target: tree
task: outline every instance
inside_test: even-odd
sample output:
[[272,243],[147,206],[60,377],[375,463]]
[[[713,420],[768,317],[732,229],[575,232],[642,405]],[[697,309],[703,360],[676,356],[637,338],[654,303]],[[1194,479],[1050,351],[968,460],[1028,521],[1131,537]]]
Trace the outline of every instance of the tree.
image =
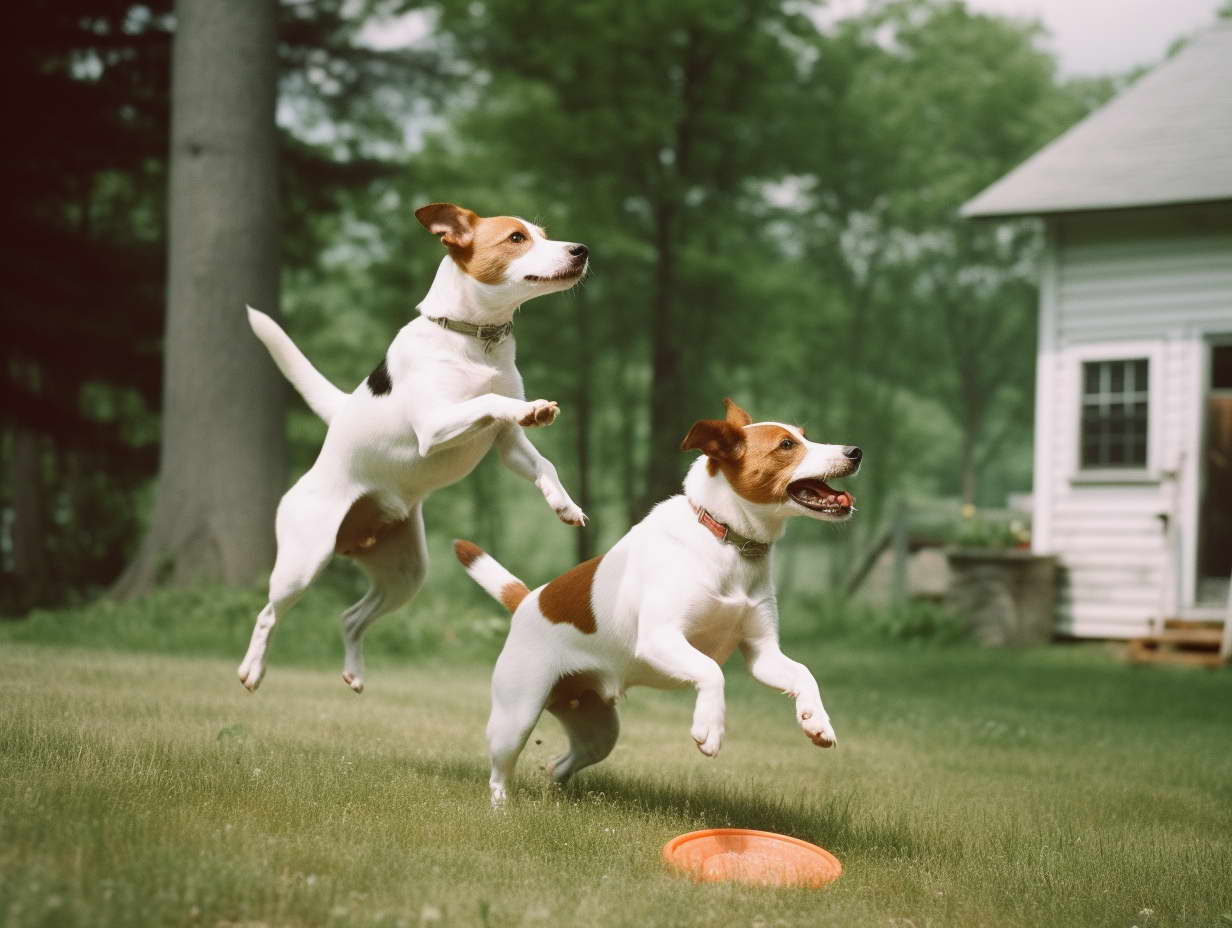
[[1040,232],[1034,223],[971,224],[957,217],[961,204],[1045,145],[1111,93],[1110,82],[1060,82],[1053,58],[1034,45],[1042,27],[975,13],[953,0],[896,0],[874,6],[861,27],[894,37],[880,57],[869,89],[883,132],[897,140],[896,176],[880,199],[878,270],[903,322],[908,349],[898,370],[886,372],[902,387],[925,390],[942,404],[960,430],[954,469],[963,502],[976,503],[980,474],[1011,439],[1030,435]]
[[645,465],[631,515],[640,517],[651,504],[678,490],[686,461],[677,448],[691,421],[721,398],[727,379],[713,349],[723,341],[722,330],[744,312],[740,272],[713,252],[716,245],[757,231],[738,228],[751,217],[744,208],[751,187],[784,174],[795,145],[794,93],[799,87],[796,51],[799,37],[815,30],[795,4],[772,0],[651,2],[445,2],[440,25],[468,61],[476,62],[485,85],[482,114],[460,125],[468,141],[496,142],[534,176],[540,195],[564,202],[576,228],[586,223],[611,235],[596,262],[604,275],[587,290],[595,315],[617,316],[621,328],[606,345],[625,354],[626,365],[650,362],[645,396],[622,397],[623,409],[647,422],[632,424]]
[[7,32],[0,66],[6,86],[24,88],[11,97],[10,121],[22,127],[20,144],[7,147],[0,192],[11,226],[22,234],[11,236],[0,257],[4,291],[0,368],[4,401],[0,406],[0,519],[8,528],[8,544],[0,547],[5,572],[0,609],[20,613],[32,606],[63,601],[77,590],[110,583],[123,565],[129,539],[137,528],[135,491],[156,469],[157,453],[150,424],[160,391],[157,341],[160,307],[163,158],[166,146],[170,47],[169,0],[135,6],[126,0],[62,0],[56,3],[25,5],[13,14],[20,24]]
[[246,327],[245,302],[276,313],[279,283],[277,137],[274,119],[277,88],[277,5],[271,0],[178,0],[173,54],[169,253],[161,455],[157,495],[150,526],[136,559],[115,588],[120,595],[134,595],[164,581],[180,584],[204,579],[247,584],[267,572],[274,558],[273,513],[285,483],[284,384]]
[[[0,358],[4,402],[0,407],[0,523],[6,527],[7,544],[0,544],[0,611],[20,613],[35,605],[53,605],[112,585],[130,559],[139,537],[148,481],[159,471],[158,417],[162,394],[162,348],[166,286],[166,224],[171,47],[175,24],[172,0],[59,0],[25,5],[13,15],[22,25],[7,32],[0,64],[8,85],[24,88],[12,101],[13,123],[23,125],[22,145],[7,148],[0,192],[12,223],[23,230],[0,255],[5,291]],[[341,207],[380,177],[402,169],[402,116],[423,101],[439,68],[432,49],[383,53],[356,41],[369,16],[384,13],[394,0],[285,0],[278,7],[278,76],[288,125],[280,133],[281,236],[284,268],[322,283],[319,257],[336,235]]]

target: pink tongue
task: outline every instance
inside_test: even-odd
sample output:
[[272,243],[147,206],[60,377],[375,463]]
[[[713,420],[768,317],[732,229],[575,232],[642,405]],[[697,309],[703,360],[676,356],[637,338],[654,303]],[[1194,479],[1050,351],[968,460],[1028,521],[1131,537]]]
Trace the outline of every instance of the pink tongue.
[[851,507],[851,498],[846,492],[842,492],[837,495],[837,503],[842,507]]

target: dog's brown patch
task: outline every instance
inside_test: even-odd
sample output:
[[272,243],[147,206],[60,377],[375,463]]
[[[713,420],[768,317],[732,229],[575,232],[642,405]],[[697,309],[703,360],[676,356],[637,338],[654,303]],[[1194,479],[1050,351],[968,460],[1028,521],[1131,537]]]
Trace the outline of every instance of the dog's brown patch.
[[[513,217],[480,217],[472,211],[449,203],[435,203],[416,210],[416,217],[433,234],[438,235],[457,265],[466,273],[484,284],[497,284],[504,281],[509,263],[533,247],[531,232],[524,223]],[[519,242],[511,240],[520,236]]]
[[582,632],[590,635],[596,631],[597,625],[592,603],[592,592],[594,576],[602,555],[582,563],[550,582],[540,593],[539,602],[540,609],[548,620],[556,624],[572,624]]
[[737,494],[754,503],[777,503],[787,500],[786,489],[797,466],[807,452],[806,446],[790,430],[774,424],[750,426],[751,416],[732,401],[727,398],[725,420],[702,420],[694,424],[682,444],[682,450],[700,449],[708,458],[707,467],[712,476],[721,470]]
[[471,564],[485,553],[481,548],[470,541],[460,539],[454,541],[453,547],[456,556],[462,565],[469,568]]
[[[729,461],[719,460],[719,466],[738,495],[755,503],[777,503],[787,500],[787,487],[799,463],[807,452],[805,445],[787,429],[777,425],[758,425],[744,429],[745,437],[743,452],[736,459]],[[790,443],[790,447],[784,448],[783,443]]]
[[335,551],[340,554],[351,556],[361,554],[375,546],[381,538],[401,523],[384,512],[373,497],[365,495],[360,497],[352,504],[337,531],[335,542]]
[[525,584],[519,581],[514,581],[506,584],[502,589],[499,596],[500,601],[510,612],[514,612],[529,593],[529,591]]
[[[475,225],[473,240],[466,254],[454,253],[455,260],[464,271],[477,280],[486,284],[498,284],[505,280],[508,265],[531,248],[533,244],[530,231],[523,223],[513,217],[494,217],[482,219]],[[521,241],[511,241],[511,236],[521,235]]]

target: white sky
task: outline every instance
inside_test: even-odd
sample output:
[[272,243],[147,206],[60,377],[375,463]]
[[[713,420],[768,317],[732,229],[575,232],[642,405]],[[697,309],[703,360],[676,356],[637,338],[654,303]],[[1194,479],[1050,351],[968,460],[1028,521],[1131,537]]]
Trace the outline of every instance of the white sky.
[[[1050,46],[1058,55],[1066,75],[1120,73],[1138,65],[1158,63],[1173,40],[1213,23],[1221,0],[965,0],[971,9],[1023,18],[1039,18],[1051,34]],[[412,14],[401,19],[365,29],[364,38],[373,45],[384,48],[397,47],[422,38],[430,27],[422,15]],[[864,0],[830,0],[823,17],[828,20],[855,13],[864,5]]]
[[1071,74],[1095,74],[1123,71],[1137,65],[1154,63],[1161,59],[1174,38],[1189,34],[1214,22],[1220,0],[967,0],[972,8],[1005,14],[1033,16],[1041,19],[1052,34],[1052,47],[1058,54],[1065,72]]
[[[1091,75],[1123,72],[1137,65],[1152,64],[1161,60],[1171,42],[1214,22],[1221,0],[966,0],[967,6],[978,11],[1022,18],[1040,19],[1051,35],[1049,44],[1060,60],[1062,72],[1068,75]],[[830,0],[828,16],[848,14],[862,8],[864,0]]]

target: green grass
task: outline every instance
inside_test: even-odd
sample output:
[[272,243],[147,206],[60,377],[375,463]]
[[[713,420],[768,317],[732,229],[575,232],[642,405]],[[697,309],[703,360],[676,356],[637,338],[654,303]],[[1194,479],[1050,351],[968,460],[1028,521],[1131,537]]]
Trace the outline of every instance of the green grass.
[[[564,743],[554,719],[545,718],[521,761],[514,800],[505,815],[488,812],[483,742],[488,664],[484,662],[376,660],[364,696],[347,691],[335,668],[292,667],[285,659],[307,627],[286,628],[274,646],[270,673],[256,696],[244,692],[233,675],[235,659],[180,657],[19,642],[40,633],[14,626],[0,632],[0,925],[895,925],[1232,926],[1232,673],[1129,668],[1101,647],[1060,647],[1012,653],[850,641],[791,650],[816,669],[841,740],[838,751],[819,752],[797,731],[786,700],[749,682],[737,657],[729,668],[729,728],[718,759],[703,759],[689,740],[690,694],[634,690],[622,707],[623,737],[612,757],[561,792],[547,787],[542,767]],[[822,844],[840,856],[847,873],[823,892],[692,884],[663,872],[658,851],[667,838],[694,828],[727,825],[779,830]],[[48,637],[71,638],[44,615]]]

